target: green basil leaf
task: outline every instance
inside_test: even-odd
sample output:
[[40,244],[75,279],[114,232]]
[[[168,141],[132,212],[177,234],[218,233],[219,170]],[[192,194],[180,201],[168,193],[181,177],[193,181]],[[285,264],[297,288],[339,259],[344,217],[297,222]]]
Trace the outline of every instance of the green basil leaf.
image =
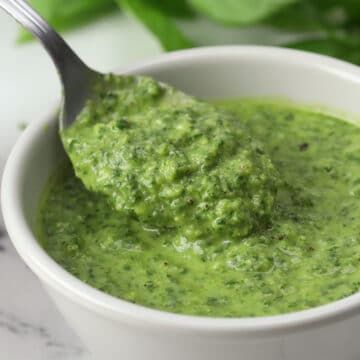
[[168,51],[192,47],[194,45],[177,27],[172,18],[158,8],[154,6],[148,0],[116,0],[118,5],[129,11],[151,31],[158,39],[164,49]]
[[288,44],[286,46],[291,48],[309,51],[318,53],[338,58],[355,64],[360,65],[360,37],[355,34],[339,35],[329,34],[328,36],[322,39],[317,39],[307,40],[299,42]]
[[310,1],[301,1],[303,2],[296,3],[282,9],[275,14],[264,20],[263,23],[277,28],[293,31],[318,31],[325,30],[327,27],[323,18],[325,13],[321,11]]
[[197,10],[201,13],[217,21],[227,24],[247,25],[256,23],[266,18],[284,8],[299,1],[300,0],[189,0],[189,3]]
[[147,3],[170,16],[177,18],[186,18],[193,17],[195,14],[193,9],[189,5],[187,0],[147,0]]

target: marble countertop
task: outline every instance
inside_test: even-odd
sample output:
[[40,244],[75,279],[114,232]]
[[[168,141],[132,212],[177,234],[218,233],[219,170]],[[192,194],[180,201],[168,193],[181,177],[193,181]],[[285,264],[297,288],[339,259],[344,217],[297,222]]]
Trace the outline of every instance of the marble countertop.
[[14,360],[56,360],[90,359],[90,355],[63,319],[42,288],[40,283],[35,276],[19,258],[15,250],[11,244],[3,230],[0,239],[0,341],[1,357]]
[[[59,313],[46,294],[37,278],[21,260],[12,245],[0,219],[0,358],[15,360],[75,360],[89,359],[90,355]],[[0,173],[13,144],[21,132],[19,128],[21,123],[29,123],[47,114],[58,100],[60,92],[60,85],[51,62],[38,43],[34,43],[18,46],[14,43],[18,27],[9,17],[0,11]],[[98,69],[106,71],[142,58],[158,54],[160,50],[157,44],[141,26],[123,15],[110,16],[96,23],[72,32],[65,37],[87,63]]]

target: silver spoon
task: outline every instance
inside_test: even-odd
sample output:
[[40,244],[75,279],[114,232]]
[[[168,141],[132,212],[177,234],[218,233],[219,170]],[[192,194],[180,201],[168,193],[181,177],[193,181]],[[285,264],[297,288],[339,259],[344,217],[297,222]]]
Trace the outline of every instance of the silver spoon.
[[60,125],[60,129],[64,129],[70,125],[75,120],[91,93],[91,85],[97,78],[103,75],[91,69],[79,58],[59,34],[24,0],[0,0],[0,8],[2,8],[24,27],[40,40],[55,64],[62,83],[63,90],[61,111],[59,119]]

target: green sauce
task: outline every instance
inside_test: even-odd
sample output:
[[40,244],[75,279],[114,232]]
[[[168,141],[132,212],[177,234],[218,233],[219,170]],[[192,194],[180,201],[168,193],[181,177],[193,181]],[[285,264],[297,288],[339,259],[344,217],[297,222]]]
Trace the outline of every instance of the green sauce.
[[149,77],[116,77],[109,75],[96,86],[96,97],[89,102],[74,124],[61,135],[65,148],[74,166],[75,172],[89,190],[106,195],[111,205],[119,212],[119,216],[131,216],[147,227],[155,227],[160,231],[176,231],[177,235],[192,241],[203,239],[218,238],[222,236],[240,237],[248,235],[254,228],[261,227],[270,221],[276,191],[277,175],[269,157],[264,152],[260,144],[252,139],[233,114],[219,110],[214,105],[200,101],[167,85],[161,85]]
[[[88,106],[76,125],[62,136],[80,181],[75,175],[72,165],[68,161],[54,174],[44,192],[39,214],[39,234],[43,247],[58,263],[81,280],[107,293],[138,304],[177,313],[233,317],[271,315],[304,309],[333,301],[357,292],[360,285],[360,128],[339,119],[286,105],[260,101],[231,100],[220,102],[216,108],[170,89],[156,88],[156,84],[145,78],[141,84],[131,79],[123,86],[126,90],[124,107],[115,99],[110,111],[121,115],[105,121],[106,109],[95,105],[103,102],[100,97]],[[201,205],[207,189],[212,194],[207,207]],[[181,105],[168,99],[173,96],[184,97]],[[151,108],[154,103],[160,105],[154,114]],[[218,217],[225,217],[218,225],[214,220]]]

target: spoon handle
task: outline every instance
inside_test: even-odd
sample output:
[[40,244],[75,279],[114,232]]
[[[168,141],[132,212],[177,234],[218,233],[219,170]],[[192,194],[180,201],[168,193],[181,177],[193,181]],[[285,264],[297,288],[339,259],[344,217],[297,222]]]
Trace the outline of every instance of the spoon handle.
[[66,85],[72,73],[77,70],[83,70],[87,68],[86,66],[56,31],[24,0],[0,0],[0,8],[2,8],[17,21],[41,41],[52,59],[58,71],[63,84],[66,90]]

